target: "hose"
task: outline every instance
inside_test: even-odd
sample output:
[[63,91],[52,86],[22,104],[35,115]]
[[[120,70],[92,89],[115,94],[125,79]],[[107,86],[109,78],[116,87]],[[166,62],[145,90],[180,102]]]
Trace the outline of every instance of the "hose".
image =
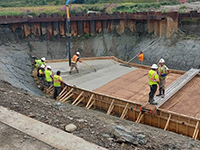
[[[158,42],[161,38],[158,39],[158,40],[150,42],[146,48],[142,50],[142,52],[146,51],[150,46],[152,46]],[[139,55],[138,54],[136,55],[130,59],[127,63],[129,63],[135,58]]]

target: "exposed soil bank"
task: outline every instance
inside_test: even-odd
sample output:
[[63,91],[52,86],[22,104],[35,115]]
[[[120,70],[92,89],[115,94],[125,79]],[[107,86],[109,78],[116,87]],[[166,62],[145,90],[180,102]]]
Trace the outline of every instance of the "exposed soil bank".
[[[0,104],[3,106],[43,122],[64,130],[65,125],[73,123],[77,126],[77,130],[72,133],[86,140],[96,144],[107,148],[111,150],[134,150],[138,149],[143,150],[149,149],[150,150],[156,149],[157,150],[187,150],[189,149],[194,150],[198,150],[200,147],[200,141],[170,132],[159,129],[145,125],[139,124],[113,116],[102,113],[95,110],[88,110],[82,107],[77,107],[67,103],[58,103],[51,99],[42,99],[28,95],[22,90],[17,89],[13,87],[9,84],[2,81],[0,83]],[[132,134],[142,137],[145,143],[139,143],[129,144],[127,143],[123,145],[118,139],[117,141],[112,128],[118,126],[125,127],[126,129],[131,131]]]
[[[76,51],[80,51],[82,57],[101,56],[116,56],[116,57],[127,61],[139,53],[139,51],[145,49],[144,54],[145,55],[144,62],[145,65],[151,65],[158,62],[160,58],[164,58],[166,60],[166,64],[171,68],[179,70],[187,70],[193,67],[196,68],[200,65],[200,40],[196,39],[189,39],[187,40],[182,37],[175,35],[170,39],[161,38],[161,39],[157,38],[150,34],[142,36],[134,35],[118,35],[105,34],[101,35],[94,36],[87,39],[82,37],[72,39],[72,55]],[[41,56],[45,56],[49,59],[69,58],[66,54],[65,40],[54,40],[48,41],[31,41],[29,45],[32,45],[32,52],[37,55]],[[131,62],[138,63],[137,57]]]

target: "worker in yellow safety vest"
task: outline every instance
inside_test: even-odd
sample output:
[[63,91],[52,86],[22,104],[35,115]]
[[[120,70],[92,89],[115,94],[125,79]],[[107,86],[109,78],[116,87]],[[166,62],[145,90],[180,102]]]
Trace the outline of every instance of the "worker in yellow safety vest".
[[65,83],[60,75],[62,73],[59,71],[57,71],[56,75],[53,76],[53,80],[54,84],[53,82],[54,90],[54,98],[55,100],[60,93],[61,91],[61,84],[62,82],[65,86],[68,84]]
[[166,77],[170,72],[169,68],[164,64],[165,62],[165,61],[162,57],[159,61],[158,66],[158,72],[160,84],[159,82],[159,94],[156,96],[162,96],[160,97],[164,98],[165,94]]
[[43,64],[39,67],[39,71],[38,76],[40,81],[40,85],[37,87],[40,88],[42,90],[43,90],[45,81],[45,66]]
[[45,71],[45,75],[46,87],[49,88],[52,84],[53,79],[52,81],[53,78],[53,74],[51,70],[52,70],[51,67],[52,66],[47,66],[47,69]]
[[154,63],[151,67],[151,69],[148,74],[150,88],[149,99],[149,103],[154,105],[158,104],[154,102],[154,96],[157,90],[157,86],[159,83],[159,78],[157,72],[158,66],[155,64]]
[[81,62],[79,63],[83,62],[81,61],[79,55],[80,57],[80,53],[78,52],[76,52],[76,53],[73,57],[71,61],[70,73],[69,71],[70,75],[71,74],[74,67],[75,67],[75,68],[78,74],[78,71],[79,73],[77,66],[77,62]]
[[45,59],[46,61],[45,57],[43,57],[39,60],[35,60],[34,64],[35,62],[35,66],[37,69],[37,75],[39,78],[39,67],[40,69],[41,65],[44,65],[46,67]]

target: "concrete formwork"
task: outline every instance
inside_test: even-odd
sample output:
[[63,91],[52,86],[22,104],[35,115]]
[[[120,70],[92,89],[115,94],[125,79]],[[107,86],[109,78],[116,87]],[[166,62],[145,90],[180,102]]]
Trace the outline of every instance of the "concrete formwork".
[[[131,64],[128,64],[134,67],[138,67],[140,69],[134,69],[133,71],[123,75],[100,87],[94,91],[87,90],[82,88],[70,86],[65,87],[62,91],[57,100],[63,102],[70,102],[74,105],[78,105],[85,106],[88,110],[89,108],[105,110],[108,115],[116,115],[123,118],[135,121],[138,123],[142,123],[161,128],[192,137],[195,139],[200,139],[199,130],[199,124],[200,120],[198,116],[199,109],[197,104],[194,108],[193,106],[199,101],[195,95],[190,106],[185,103],[185,106],[179,105],[187,100],[181,98],[177,100],[176,95],[184,91],[185,95],[190,92],[191,93],[187,96],[191,97],[197,93],[197,90],[192,91],[190,84],[194,87],[198,86],[197,81],[199,80],[199,76],[196,77],[190,82],[181,90],[162,106],[162,108],[157,108],[157,115],[152,115],[148,113],[141,114],[140,109],[142,105],[147,101],[149,89],[148,82],[147,74],[150,67],[141,65]],[[171,70],[172,72],[168,77],[167,82],[167,86],[174,81],[184,73],[183,71]],[[114,57],[110,57],[120,63],[126,63]],[[191,111],[195,112],[196,116],[186,113]],[[172,108],[176,108],[170,111],[170,109],[166,110],[165,111],[165,107]],[[49,88],[48,92],[52,92],[53,88]],[[190,87],[190,91],[188,92],[186,87]],[[193,80],[196,80],[195,85]]]

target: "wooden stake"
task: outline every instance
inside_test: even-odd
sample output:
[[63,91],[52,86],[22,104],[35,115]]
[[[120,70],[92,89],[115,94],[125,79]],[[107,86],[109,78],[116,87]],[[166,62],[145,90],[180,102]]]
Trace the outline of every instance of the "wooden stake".
[[66,97],[73,91],[73,87],[64,97],[59,100],[60,101],[64,101],[62,100],[66,99]]
[[61,98],[64,94],[64,93],[67,88],[67,87],[66,85],[58,96],[58,98]]
[[47,90],[46,94],[47,93],[51,93],[49,92],[53,89],[53,85],[51,85]]
[[92,94],[86,106],[86,109],[88,107],[93,98],[94,94]]
[[140,112],[135,122],[138,123],[138,119],[139,120],[141,115],[143,114]]
[[65,95],[66,97],[66,94],[69,92],[66,90],[61,94],[63,95],[58,96],[57,100],[58,99],[62,99]]
[[199,132],[199,129],[197,129],[196,134],[194,139],[196,140],[198,136]]
[[114,107],[114,100],[115,102],[114,98],[111,103],[107,112],[107,113],[109,116],[112,111]]
[[74,106],[76,106],[82,101],[84,101],[82,100],[86,97],[82,97]]
[[92,100],[94,101],[90,104],[91,105],[86,108],[89,109],[90,109],[95,102],[95,100]]
[[72,104],[73,105],[77,102],[84,92],[83,90],[79,95],[74,101]]
[[142,119],[144,115],[145,114],[141,114],[139,119],[137,123],[141,123],[140,122]]
[[127,103],[120,118],[123,119],[124,119],[124,118],[126,115],[128,111],[128,109],[129,103]]
[[72,96],[73,96],[74,93],[71,93],[71,94],[61,101],[61,102],[65,102],[66,100]]
[[164,130],[166,130],[169,124],[169,122],[171,118],[171,114],[170,114],[167,120]]
[[195,138],[197,130],[199,125],[199,120],[196,124],[194,132],[192,138]]
[[50,93],[55,90],[53,89],[55,88],[52,88],[46,93]]

